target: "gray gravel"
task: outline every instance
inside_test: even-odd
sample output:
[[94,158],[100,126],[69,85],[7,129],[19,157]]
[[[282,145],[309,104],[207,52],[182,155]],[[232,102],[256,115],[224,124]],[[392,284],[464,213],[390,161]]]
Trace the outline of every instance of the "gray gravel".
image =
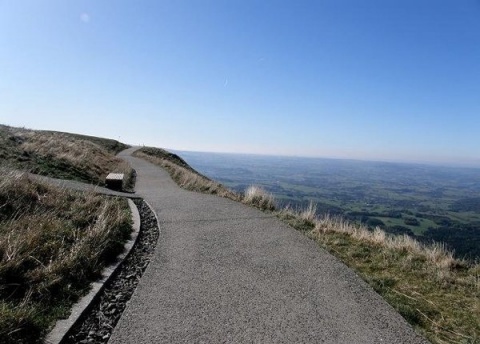
[[93,302],[89,305],[88,310],[84,315],[69,331],[61,344],[66,344],[107,343],[110,336],[122,313],[125,308],[126,304],[131,297],[145,269],[149,263],[157,242],[158,236],[158,226],[155,216],[147,205],[141,200],[136,200],[136,205],[138,208],[141,220],[141,228],[135,245],[127,257],[121,264],[119,268],[97,296]]
[[271,216],[236,202],[214,196],[199,194],[180,189],[163,170],[145,161],[129,156],[133,148],[121,154],[137,172],[136,192],[152,205],[160,220],[160,237],[152,260],[111,336],[109,343],[349,343],[426,343],[424,339],[417,335],[404,319],[354,273],[343,264],[303,235]]

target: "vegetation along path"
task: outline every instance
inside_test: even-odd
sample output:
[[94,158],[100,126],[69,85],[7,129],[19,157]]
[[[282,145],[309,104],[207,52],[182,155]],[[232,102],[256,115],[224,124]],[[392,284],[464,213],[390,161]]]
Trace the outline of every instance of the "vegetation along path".
[[166,171],[148,162],[131,156],[134,149],[128,149],[121,154],[137,172],[136,192],[152,205],[160,220],[160,238],[153,258],[112,335],[109,343],[287,343],[425,343],[401,316],[346,266],[303,235],[272,216],[242,204],[223,198],[183,190],[174,183]]

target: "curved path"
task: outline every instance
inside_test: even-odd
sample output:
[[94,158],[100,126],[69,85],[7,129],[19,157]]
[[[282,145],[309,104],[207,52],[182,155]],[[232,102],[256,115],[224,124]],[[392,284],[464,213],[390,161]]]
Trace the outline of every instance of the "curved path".
[[120,153],[137,172],[136,192],[151,204],[157,213],[160,223],[160,237],[155,254],[108,343],[358,343],[426,343],[395,311],[354,273],[343,264],[303,235],[269,215],[228,199],[186,191],[178,187],[164,170],[148,162],[131,156],[135,148]]

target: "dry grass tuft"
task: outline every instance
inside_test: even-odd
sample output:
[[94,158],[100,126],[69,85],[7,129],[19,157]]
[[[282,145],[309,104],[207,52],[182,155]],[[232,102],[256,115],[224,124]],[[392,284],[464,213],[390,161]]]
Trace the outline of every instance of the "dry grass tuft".
[[[420,255],[427,261],[434,266],[448,271],[456,267],[465,266],[467,262],[455,258],[452,252],[446,249],[444,245],[439,243],[435,243],[430,245],[426,245],[422,244],[410,236],[404,235],[395,236],[387,235],[384,231],[377,227],[373,232],[366,227],[352,224],[339,218],[333,218],[329,216],[325,216],[315,220],[316,225],[312,233],[327,233],[331,232],[347,234],[356,239],[374,244],[380,245],[385,248],[390,249],[408,252],[416,255]],[[301,213],[298,215],[301,217]]]
[[129,237],[131,228],[129,211],[125,200],[110,198],[89,193],[72,192],[30,180],[26,174],[2,169],[0,173],[0,343],[37,342],[56,317],[65,314],[71,304],[87,289],[90,282],[98,277],[104,266],[113,260],[123,249],[123,242]]
[[267,192],[262,188],[257,186],[251,185],[253,186],[248,187],[243,197],[242,202],[249,205],[252,205],[260,209],[265,210],[271,211],[275,210],[275,203],[274,198],[272,194]]
[[317,214],[316,215],[317,210],[317,206],[314,202],[310,201],[308,207],[303,210],[299,212],[299,216],[302,220],[313,223],[316,220]]

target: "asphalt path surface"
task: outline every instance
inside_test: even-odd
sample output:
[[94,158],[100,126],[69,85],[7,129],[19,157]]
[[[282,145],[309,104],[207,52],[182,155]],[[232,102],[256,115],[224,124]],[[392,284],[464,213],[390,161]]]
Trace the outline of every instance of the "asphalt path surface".
[[120,154],[137,172],[136,192],[152,205],[160,220],[160,238],[154,255],[123,315],[113,333],[109,343],[347,343],[426,343],[404,319],[349,268],[299,232],[270,215],[228,199],[183,190],[174,183],[166,171],[146,161],[130,156],[134,149],[130,149]]

